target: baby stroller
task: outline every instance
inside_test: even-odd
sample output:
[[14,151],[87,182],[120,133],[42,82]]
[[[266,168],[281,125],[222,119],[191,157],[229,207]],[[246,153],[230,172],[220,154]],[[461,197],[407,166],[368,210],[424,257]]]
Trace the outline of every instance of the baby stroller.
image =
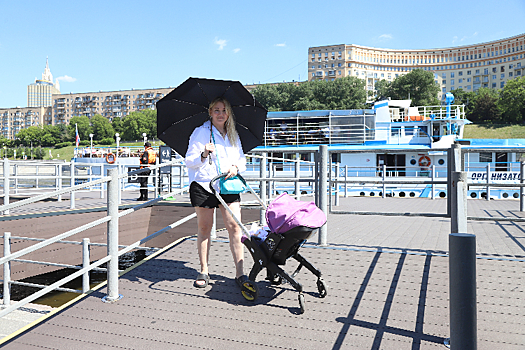
[[[324,298],[327,294],[327,289],[322,277],[321,271],[316,268],[298,252],[301,247],[326,221],[326,215],[312,202],[303,202],[295,200],[285,193],[276,198],[273,202],[266,206],[255,192],[239,174],[238,176],[266,211],[266,220],[270,231],[264,239],[250,234],[241,222],[235,217],[221,197],[213,190],[212,183],[228,173],[224,173],[214,178],[210,183],[210,187],[218,199],[234,218],[243,232],[242,242],[248,249],[254,260],[254,264],[249,275],[249,283],[244,283],[241,289],[242,295],[248,300],[253,301],[257,299],[259,291],[255,282],[258,274],[266,267],[267,279],[274,285],[280,285],[285,279],[295,289],[299,292],[298,297],[301,315],[305,310],[305,302],[302,285],[294,278],[304,266],[317,277],[317,286],[320,298]],[[291,257],[300,263],[295,271],[290,275],[282,268]]]

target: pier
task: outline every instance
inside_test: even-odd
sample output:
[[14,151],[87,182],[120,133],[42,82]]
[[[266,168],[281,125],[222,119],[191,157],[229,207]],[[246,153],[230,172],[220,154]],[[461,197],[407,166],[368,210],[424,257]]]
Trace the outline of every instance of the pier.
[[[445,349],[444,343],[450,335],[448,237],[451,231],[450,218],[446,218],[447,202],[443,199],[341,197],[338,210],[348,212],[366,211],[442,214],[443,216],[397,216],[328,214],[327,246],[318,246],[316,235],[301,249],[301,253],[322,271],[328,290],[326,298],[319,298],[314,276],[302,270],[296,278],[305,288],[306,312],[300,316],[296,291],[288,285],[273,286],[260,275],[258,281],[261,296],[254,302],[248,302],[242,297],[234,280],[234,270],[226,234],[220,230],[211,250],[210,263],[211,285],[202,290],[192,287],[198,265],[195,240],[191,236],[178,239],[120,276],[120,292],[124,298],[113,303],[104,303],[100,300],[108,293],[105,285],[50,313],[3,340],[2,349],[32,349],[38,347],[54,349],[152,349],[247,349]],[[468,220],[467,231],[476,235],[478,349],[523,349],[525,345],[525,307],[523,301],[525,294],[525,227],[523,222]],[[468,217],[524,217],[517,200],[468,200]],[[249,272],[253,263],[250,255],[245,252],[245,271]],[[290,260],[285,269],[292,272],[297,266]],[[244,209],[243,216],[252,210],[258,218],[258,210]]]

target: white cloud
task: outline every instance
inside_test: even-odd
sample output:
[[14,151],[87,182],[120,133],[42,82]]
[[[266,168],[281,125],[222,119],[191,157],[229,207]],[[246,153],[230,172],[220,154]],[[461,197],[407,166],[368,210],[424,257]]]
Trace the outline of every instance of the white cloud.
[[392,34],[383,34],[379,36],[378,39],[381,40],[391,40],[393,38]]
[[63,75],[65,76],[58,77],[57,80],[68,82],[74,82],[78,79],[69,76],[67,75]]
[[452,42],[454,44],[458,42],[460,42],[460,43],[466,40],[474,38],[478,35],[478,32],[474,32],[471,36],[463,36],[460,40],[457,35],[453,37]]
[[218,50],[222,50],[227,44],[227,40],[223,39],[219,39],[216,37],[214,41],[215,44],[220,46],[219,47]]
[[239,48],[237,48],[233,50],[234,53],[238,53],[241,49]]
[[280,47],[285,47],[286,45],[286,43],[278,43],[280,44],[276,44],[275,46]]

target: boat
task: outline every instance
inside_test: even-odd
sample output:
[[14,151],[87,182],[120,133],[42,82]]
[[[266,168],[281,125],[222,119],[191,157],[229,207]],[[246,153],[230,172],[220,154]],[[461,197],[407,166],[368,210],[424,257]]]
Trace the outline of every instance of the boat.
[[[447,92],[444,105],[411,107],[411,100],[384,100],[375,102],[371,109],[268,112],[264,144],[253,151],[258,152],[267,152],[270,157],[293,159],[299,157],[305,162],[311,161],[320,144],[327,145],[332,154],[332,164],[338,166],[339,173],[334,168],[332,178],[337,172],[339,179],[360,180],[360,184],[339,185],[338,190],[349,196],[382,196],[384,189],[387,196],[413,197],[446,197],[446,185],[414,185],[407,182],[423,178],[443,181],[447,176],[447,150],[455,143],[459,143],[470,149],[465,158],[465,167],[470,183],[479,183],[481,186],[470,186],[468,195],[472,198],[485,198],[487,194],[487,178],[493,183],[518,183],[520,179],[520,155],[514,149],[525,146],[525,139],[463,139],[465,125],[472,123],[465,117],[465,105],[453,105],[454,96]],[[489,198],[519,198],[519,188],[494,188],[488,192]],[[407,184],[385,187],[368,185],[385,177],[406,180]],[[286,167],[278,166],[277,171],[286,172]],[[288,175],[293,176],[293,171],[288,168]]]

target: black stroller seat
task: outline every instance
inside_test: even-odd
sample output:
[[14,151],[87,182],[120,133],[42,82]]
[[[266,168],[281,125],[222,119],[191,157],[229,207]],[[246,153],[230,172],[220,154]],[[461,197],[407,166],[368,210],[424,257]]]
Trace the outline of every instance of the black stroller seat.
[[[303,287],[295,278],[299,271],[304,266],[317,277],[317,285],[319,293],[319,297],[324,298],[327,294],[326,286],[321,276],[321,271],[316,268],[299,253],[301,246],[316,232],[317,228],[312,228],[304,226],[298,226],[281,234],[273,232],[269,232],[268,236],[263,240],[257,236],[243,237],[243,242],[250,252],[254,261],[254,265],[251,270],[249,277],[250,280],[255,282],[258,274],[266,267],[267,273],[267,279],[274,285],[278,285],[282,283],[283,279],[291,284],[299,293],[298,297],[300,306],[301,313],[305,312]],[[299,262],[299,267],[290,275],[279,266],[284,266],[289,258],[292,258]],[[258,295],[253,295],[254,300]]]

